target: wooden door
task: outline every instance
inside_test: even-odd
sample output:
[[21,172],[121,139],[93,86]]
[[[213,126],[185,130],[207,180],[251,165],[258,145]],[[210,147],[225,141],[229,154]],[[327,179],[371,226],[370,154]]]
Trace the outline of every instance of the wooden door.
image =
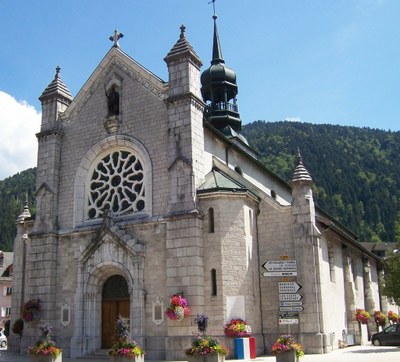
[[109,349],[115,340],[116,336],[116,320],[119,315],[125,318],[130,318],[129,299],[125,299],[121,300],[103,300],[102,305],[102,349]]

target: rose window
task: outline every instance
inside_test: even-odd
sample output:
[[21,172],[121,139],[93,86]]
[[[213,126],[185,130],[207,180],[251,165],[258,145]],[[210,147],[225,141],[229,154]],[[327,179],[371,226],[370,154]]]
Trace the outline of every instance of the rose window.
[[115,151],[103,158],[94,169],[89,185],[88,196],[88,218],[93,219],[101,217],[106,210],[110,210],[114,215],[124,215],[144,210],[145,206],[144,172],[143,167],[139,159],[133,154],[127,151]]

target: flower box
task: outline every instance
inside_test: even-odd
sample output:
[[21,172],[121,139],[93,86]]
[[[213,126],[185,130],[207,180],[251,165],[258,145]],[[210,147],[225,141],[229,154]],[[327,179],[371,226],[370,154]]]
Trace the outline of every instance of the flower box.
[[140,355],[142,356],[129,357],[123,356],[110,356],[110,362],[144,362],[144,355]]
[[292,336],[288,335],[281,335],[276,341],[272,347],[272,354],[276,356],[276,362],[297,362],[299,358],[304,355],[304,347],[299,343],[295,342]]
[[52,355],[34,354],[30,354],[29,357],[31,362],[62,362],[62,353],[61,353],[56,357]]
[[189,362],[224,362],[225,360],[225,356],[220,354],[212,353],[208,353],[210,354],[200,355],[189,355],[186,357],[188,361]]
[[299,360],[296,354],[296,351],[294,350],[291,351],[283,352],[276,355],[276,362],[298,362]]
[[117,337],[115,342],[112,346],[108,353],[110,361],[117,362],[144,362],[144,351],[136,341],[132,337],[129,332],[129,323],[128,319],[118,316],[116,324],[116,335]]

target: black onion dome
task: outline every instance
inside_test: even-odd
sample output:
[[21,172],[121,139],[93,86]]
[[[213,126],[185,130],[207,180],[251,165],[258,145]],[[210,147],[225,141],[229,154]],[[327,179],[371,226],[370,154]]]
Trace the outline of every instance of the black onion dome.
[[220,102],[225,100],[225,91],[228,100],[235,98],[238,92],[238,89],[236,81],[236,74],[233,70],[222,63],[212,65],[202,73],[201,78],[201,82],[202,86],[201,90],[204,101],[211,101]]
[[201,78],[202,89],[201,90],[204,101],[211,101],[218,102],[230,100],[236,97],[238,88],[237,87],[236,74],[232,69],[225,65],[225,62],[222,56],[221,48],[218,34],[216,21],[217,17],[213,15],[214,23],[214,28],[213,51],[211,66],[202,73]]

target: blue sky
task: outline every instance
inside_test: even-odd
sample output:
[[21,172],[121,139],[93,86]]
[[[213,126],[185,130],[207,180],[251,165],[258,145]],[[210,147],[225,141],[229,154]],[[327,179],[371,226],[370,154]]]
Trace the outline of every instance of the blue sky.
[[[260,120],[272,121],[289,120],[314,123],[325,123],[400,131],[400,26],[400,0],[216,0],[218,26],[223,56],[227,65],[236,71],[239,89],[238,100],[241,117],[244,123]],[[210,65],[212,38],[212,6],[208,0],[129,0],[110,1],[98,0],[41,1],[0,0],[1,47],[0,52],[0,121],[3,132],[0,133],[0,179],[36,165],[36,139],[34,135],[40,129],[40,104],[38,97],[54,77],[56,65],[61,66],[61,77],[74,97],[112,45],[108,38],[117,27],[125,36],[120,42],[122,50],[161,78],[167,81],[167,69],[163,58],[178,39],[181,24],[185,24],[187,38],[203,62],[203,70]]]

